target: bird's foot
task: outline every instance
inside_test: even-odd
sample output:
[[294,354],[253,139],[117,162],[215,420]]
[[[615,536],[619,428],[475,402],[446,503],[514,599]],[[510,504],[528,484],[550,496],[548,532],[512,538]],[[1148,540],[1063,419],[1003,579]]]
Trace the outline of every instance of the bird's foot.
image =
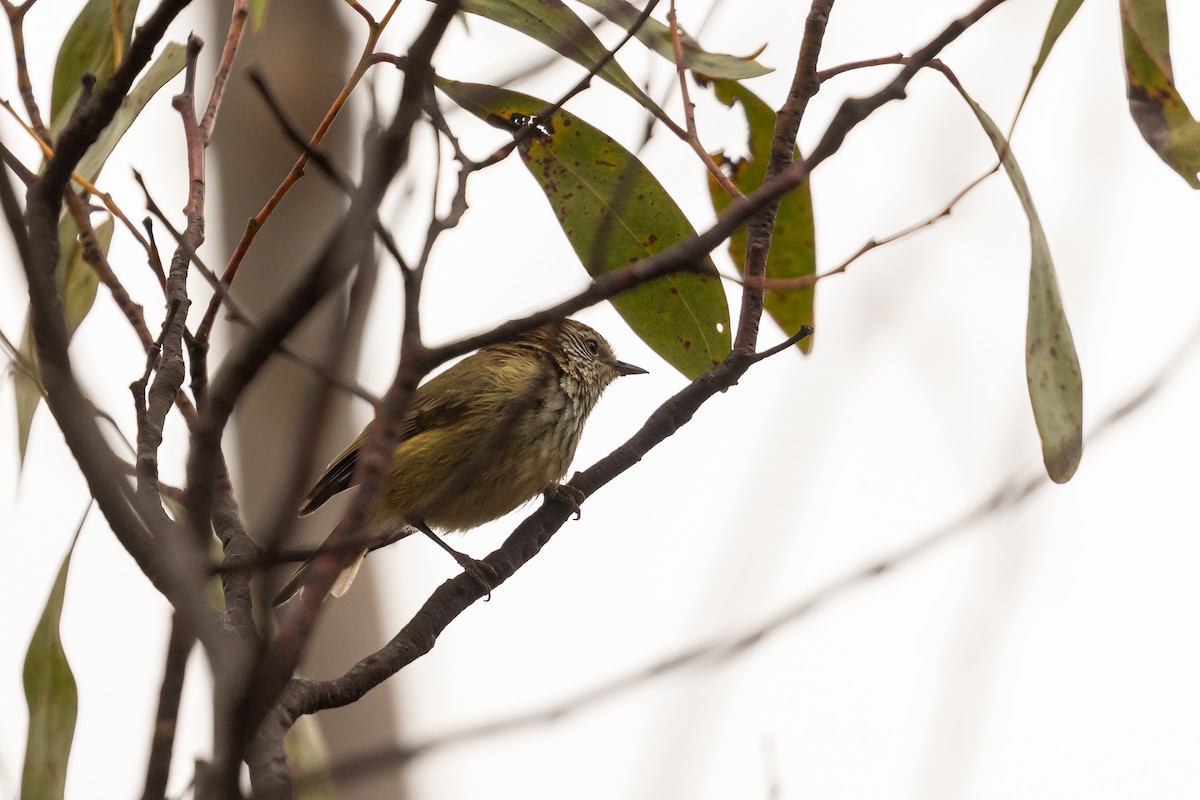
[[485,602],[491,600],[492,580],[499,576],[497,571],[485,561],[476,559],[456,551],[456,560],[463,569],[465,573],[471,576],[486,591]]
[[547,499],[561,502],[568,506],[577,521],[581,518],[581,505],[587,496],[583,491],[569,484],[554,484],[543,492]]
[[432,541],[453,557],[466,573],[472,576],[486,592],[485,602],[490,601],[492,586],[491,580],[498,577],[498,572],[487,563],[460,552],[449,545],[422,521],[415,521],[410,524],[425,535]]

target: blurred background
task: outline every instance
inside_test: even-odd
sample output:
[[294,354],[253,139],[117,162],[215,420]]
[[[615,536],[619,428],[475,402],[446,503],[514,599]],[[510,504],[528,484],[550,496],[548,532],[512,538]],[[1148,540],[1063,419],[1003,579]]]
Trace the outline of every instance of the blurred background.
[[[1012,142],[1048,236],[1084,375],[1085,452],[1076,477],[1063,487],[1046,483],[1023,375],[1029,226],[1009,182],[996,174],[929,229],[873,252],[818,286],[814,353],[786,352],[761,364],[629,472],[596,494],[532,564],[450,626],[433,650],[356,706],[319,715],[337,757],[436,740],[464,729],[566,704],[574,713],[441,748],[342,788],[339,796],[655,798],[798,797],[1024,798],[1196,796],[1200,789],[1200,660],[1197,519],[1200,280],[1196,254],[1199,199],[1145,144],[1127,113],[1117,8],[1090,2],[1064,33],[1032,93]],[[93,510],[75,549],[61,628],[81,697],[67,794],[126,798],[141,791],[170,612]],[[928,71],[856,130],[813,177],[819,271],[832,268],[864,244],[935,214],[996,157],[973,115],[941,75]],[[558,301],[586,285],[586,275],[525,168],[513,157],[471,179],[467,217],[435,246],[421,304],[426,341],[444,342]],[[0,794],[17,794],[26,728],[20,669],[26,645],[89,495],[48,411],[37,413],[24,466],[16,458],[13,391],[0,389],[0,642]],[[361,20],[339,5],[277,1],[238,66],[256,62],[306,131],[324,111],[364,41]],[[372,555],[352,593],[331,603],[308,673],[329,678],[384,644],[456,565],[416,537]],[[344,400],[317,453],[293,453],[287,423],[308,377],[283,366],[252,396],[227,441],[251,533],[275,510],[277,484],[297,468],[312,473],[370,418],[366,403]],[[294,158],[242,78],[218,122],[206,258],[215,267]],[[1028,0],[1004,3],[942,54],[971,95],[1008,130],[1054,3]],[[786,97],[807,4],[760,0],[735,4],[680,3],[680,22],[710,50],[743,54],[768,45],[758,60],[777,71],[747,84],[775,108]],[[819,66],[914,51],[975,3],[840,0],[830,20]],[[256,310],[300,268],[336,222],[343,200],[311,170],[254,250],[234,293]],[[614,384],[591,419],[575,461],[583,469],[621,443],[685,380],[639,342],[609,306],[578,314],[651,375]],[[138,167],[164,210],[182,208],[186,178],[169,85],[106,166],[100,185],[140,215],[142,197],[127,168]],[[128,386],[145,366],[136,341],[103,288],[71,351],[90,397],[133,435]],[[397,362],[401,292],[395,264],[382,256],[368,311],[339,299],[299,345],[319,355],[345,335],[347,307],[365,331],[354,378],[381,394]],[[433,63],[445,77],[489,82],[526,72],[550,52],[483,19],[453,25]],[[382,215],[408,257],[417,255],[428,222],[433,136],[425,127]],[[701,167],[688,149],[660,128],[640,154],[700,230],[713,218]],[[211,735],[206,666],[197,651],[186,688],[170,791],[181,794]],[[569,108],[634,149],[646,123],[630,99],[598,82]],[[808,108],[799,146],[812,147],[843,98],[878,90],[896,67],[852,72],[827,82]],[[26,20],[35,90],[44,93],[59,41],[79,2],[35,7]],[[1171,2],[1175,70],[1182,95],[1200,103],[1200,6]],[[706,657],[583,705],[572,699],[690,649],[732,641],[764,626],[771,632],[725,657]],[[399,79],[379,68],[331,146],[353,175],[370,94],[387,114]],[[7,230],[0,234],[0,328],[15,342],[23,328],[28,298]],[[742,116],[694,88],[700,137],[708,149],[745,152]],[[119,233],[110,257],[158,330],[157,284]],[[201,74],[211,74],[227,22],[206,6],[179,20],[170,39],[206,31]],[[659,98],[674,78],[671,65],[632,46],[620,59]],[[448,109],[466,152],[479,158],[503,142],[503,133]],[[514,84],[523,92],[556,98],[581,72],[557,63]],[[495,549],[532,505],[454,542],[477,557]],[[182,484],[185,432],[174,414],[162,455],[164,481]],[[382,49],[402,53],[428,12],[404,3]],[[843,580],[942,531],[934,544],[869,580]],[[1020,502],[979,512],[1004,486],[1035,486]],[[0,134],[30,164],[35,151],[7,117]],[[825,602],[782,625],[769,623],[817,594]],[[1109,426],[1100,423],[1152,385],[1158,390]],[[314,538],[336,523],[337,504],[311,521]],[[14,73],[4,70],[0,95],[16,100]],[[764,322],[763,347],[787,335]],[[11,39],[2,36],[0,64],[12,64]],[[677,91],[665,107],[680,118]]]

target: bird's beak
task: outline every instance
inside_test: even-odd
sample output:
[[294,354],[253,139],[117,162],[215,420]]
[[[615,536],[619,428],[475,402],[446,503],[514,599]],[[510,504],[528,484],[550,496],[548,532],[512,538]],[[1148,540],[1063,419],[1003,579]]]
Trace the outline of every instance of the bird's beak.
[[648,374],[648,371],[635,365],[625,362],[617,361],[614,366],[619,375],[624,376],[640,374]]

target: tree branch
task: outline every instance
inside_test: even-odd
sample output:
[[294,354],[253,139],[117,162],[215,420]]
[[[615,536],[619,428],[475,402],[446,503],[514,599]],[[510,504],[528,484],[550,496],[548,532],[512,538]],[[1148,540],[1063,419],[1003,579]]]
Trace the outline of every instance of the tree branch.
[[[294,679],[281,696],[272,724],[289,725],[300,715],[351,703],[406,665],[430,650],[445,627],[485,592],[471,576],[463,574],[440,585],[407,625],[386,646],[361,660],[339,678],[323,681]],[[678,244],[625,270],[600,278],[592,285],[612,288],[607,279],[629,280],[638,268],[666,269],[680,253],[707,252],[725,239],[718,233],[726,226],[735,227],[768,202],[798,185],[814,166],[837,150],[849,130],[890,99],[902,97],[904,87],[915,72],[903,74],[874,96],[845,102],[812,157],[792,165],[742,200],[735,200],[713,227],[693,239]],[[569,484],[587,497],[637,463],[648,451],[681,428],[713,394],[732,387],[756,359],[755,353],[736,350],[721,364],[707,372],[660,406],[635,435],[591,468],[574,476]],[[492,586],[498,586],[530,560],[570,516],[571,508],[556,500],[549,500],[517,528],[497,551],[483,559],[497,577]],[[429,353],[440,355],[473,349],[492,338],[501,339],[582,305],[577,305],[588,291],[548,311],[500,326],[497,330]],[[966,29],[958,19],[913,58],[933,59],[941,48]],[[988,0],[982,7],[993,7],[1004,0]],[[715,243],[705,249],[709,240],[717,236]],[[327,577],[331,584],[335,571]]]
[[[41,176],[28,189],[25,219],[30,247],[24,265],[29,290],[33,329],[46,401],[99,506],[118,539],[157,588],[185,615],[214,652],[221,652],[223,635],[213,612],[193,589],[196,575],[175,559],[165,544],[170,541],[170,528],[156,528],[161,506],[148,507],[135,497],[123,476],[120,462],[100,433],[93,408],[75,379],[67,347],[68,340],[62,306],[56,287],[55,270],[59,255],[57,228],[63,196],[74,167],[115,114],[138,72],[146,65],[171,20],[187,5],[187,0],[164,0],[139,30],[123,60],[100,92],[84,100],[61,134]],[[164,537],[156,543],[151,531]]]

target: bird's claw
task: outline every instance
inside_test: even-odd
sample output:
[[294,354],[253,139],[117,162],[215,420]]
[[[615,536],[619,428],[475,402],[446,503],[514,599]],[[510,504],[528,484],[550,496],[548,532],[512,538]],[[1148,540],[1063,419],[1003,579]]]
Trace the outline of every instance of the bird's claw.
[[492,588],[491,580],[499,576],[497,571],[485,561],[472,558],[462,553],[456,559],[466,574],[475,579],[485,591],[485,602],[490,601]]
[[559,501],[568,506],[577,521],[581,518],[581,505],[587,496],[583,491],[569,484],[555,484],[547,489],[545,493],[548,499]]

